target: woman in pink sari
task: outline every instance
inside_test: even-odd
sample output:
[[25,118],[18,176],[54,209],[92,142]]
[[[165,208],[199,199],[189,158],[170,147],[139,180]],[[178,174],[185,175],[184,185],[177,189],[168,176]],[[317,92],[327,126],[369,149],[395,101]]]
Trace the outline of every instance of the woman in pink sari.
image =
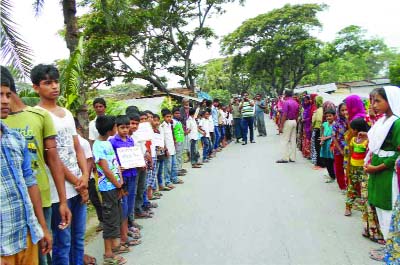
[[303,126],[302,147],[302,153],[305,158],[310,158],[311,150],[311,141],[312,131],[311,127],[312,119],[312,106],[311,97],[307,95],[303,98],[302,106],[303,104],[303,114],[302,118]]

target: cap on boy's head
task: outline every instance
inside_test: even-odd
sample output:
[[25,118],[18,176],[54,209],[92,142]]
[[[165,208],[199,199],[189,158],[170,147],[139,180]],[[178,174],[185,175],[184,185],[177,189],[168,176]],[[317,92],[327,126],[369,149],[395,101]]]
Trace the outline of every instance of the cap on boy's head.
[[55,65],[38,64],[31,71],[30,76],[32,83],[39,86],[41,80],[58,80],[59,78],[59,72]]
[[131,114],[138,114],[139,112],[139,111],[138,107],[134,106],[128,106],[126,109],[125,113],[128,115]]
[[126,115],[118,115],[115,119],[115,123],[117,126],[124,125],[129,125],[130,123],[130,118]]
[[153,120],[156,119],[160,119],[160,116],[157,114],[153,114]]
[[103,105],[106,109],[107,105],[106,107],[106,102],[104,98],[95,98],[92,105],[93,105],[93,108],[96,104],[100,104]]
[[6,67],[2,66],[1,67],[1,74],[0,79],[1,77],[1,86],[4,86],[9,87],[12,92],[16,93],[16,89],[14,80],[11,73]]
[[174,107],[172,111],[172,113],[179,112],[180,112],[180,108],[178,107]]
[[82,127],[79,121],[76,117],[74,117],[75,127],[77,129],[82,128]]
[[162,117],[165,117],[167,115],[171,115],[171,111],[168,109],[162,109],[161,112]]
[[140,117],[138,113],[131,113],[127,114],[127,115],[130,121],[135,121],[140,122]]
[[195,114],[196,110],[197,109],[191,108],[189,111],[189,115],[191,116]]
[[106,136],[109,131],[112,131],[115,125],[115,117],[113,116],[109,116],[105,115],[103,116],[97,117],[96,122],[96,128],[101,136]]

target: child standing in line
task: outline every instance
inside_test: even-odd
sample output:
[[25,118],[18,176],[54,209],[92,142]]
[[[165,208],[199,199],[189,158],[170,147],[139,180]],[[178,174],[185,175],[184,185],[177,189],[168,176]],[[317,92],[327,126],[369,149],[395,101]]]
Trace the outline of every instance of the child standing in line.
[[194,117],[196,110],[192,108],[189,111],[189,118],[188,118],[186,123],[188,132],[188,136],[190,141],[190,155],[192,168],[201,168],[201,166],[198,162],[198,157],[199,157],[197,149],[197,144],[199,133],[198,126],[196,121]]
[[178,176],[183,176],[187,173],[186,172],[182,167],[183,163],[183,153],[184,149],[185,133],[183,125],[180,120],[181,120],[181,115],[180,108],[178,107],[174,107],[173,112],[173,131],[175,144],[176,156],[176,165],[178,173]]
[[152,147],[154,150],[154,154],[152,158],[153,160],[153,166],[152,175],[148,179],[148,189],[152,188],[152,198],[148,198],[151,200],[158,199],[163,195],[157,190],[157,180],[158,182],[158,186],[159,190],[164,190],[162,178],[158,178],[158,173],[160,165],[162,168],[162,162],[165,157],[164,147],[163,143],[164,143],[163,135],[161,133],[159,129],[160,123],[160,118],[158,114],[153,114],[152,125],[154,136],[153,138],[154,140]]
[[164,171],[165,185],[171,189],[175,188],[174,184],[183,184],[182,180],[178,179],[177,173],[176,162],[176,152],[173,134],[173,124],[172,115],[171,111],[167,109],[163,109],[161,112],[164,120],[161,125],[164,136],[166,154],[166,158],[164,162]]
[[123,194],[121,189],[123,184],[116,155],[111,143],[107,139],[115,134],[115,118],[112,116],[99,116],[96,121],[96,128],[98,131],[100,136],[96,139],[93,145],[93,153],[95,160],[97,171],[99,175],[98,186],[102,197],[103,215],[103,234],[105,250],[104,259],[104,264],[114,264],[112,263],[122,264],[128,262],[125,258],[115,255],[116,254],[126,253],[130,251],[128,247],[123,246],[119,244],[120,230],[120,224],[122,219],[121,198]]
[[119,150],[127,149],[132,148],[135,146],[134,140],[129,136],[130,120],[127,115],[120,115],[116,117],[115,122],[117,129],[117,134],[111,138],[109,140],[115,152],[117,160],[121,170],[124,185],[123,186],[123,190],[127,193],[125,197],[124,195],[121,202],[122,210],[121,237],[121,245],[128,247],[137,245],[141,243],[139,240],[128,241],[128,216],[132,214],[134,210],[133,208],[135,201],[136,179],[137,172],[135,168],[124,168],[121,164],[120,158],[118,154]]
[[210,129],[209,122],[210,113],[209,109],[205,109],[207,110],[205,111],[200,114],[202,118],[200,119],[199,126],[199,130],[201,134],[201,139],[203,147],[203,163],[205,163],[209,162],[209,157],[211,153],[211,145],[210,134],[209,127]]
[[326,167],[328,171],[330,179],[327,180],[326,183],[330,183],[335,182],[336,176],[335,178],[334,165],[334,158],[333,153],[331,149],[332,137],[332,128],[336,113],[337,112],[333,109],[328,109],[325,111],[325,115],[326,121],[322,124],[321,131],[321,138],[320,136],[321,144],[320,157],[322,158],[323,162],[323,163]]

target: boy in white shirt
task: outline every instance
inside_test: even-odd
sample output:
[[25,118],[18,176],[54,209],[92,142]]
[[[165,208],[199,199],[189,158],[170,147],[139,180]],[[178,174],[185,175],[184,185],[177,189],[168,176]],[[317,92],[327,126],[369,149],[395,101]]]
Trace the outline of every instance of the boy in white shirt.
[[210,111],[211,110],[207,109],[205,111],[200,114],[202,118],[200,119],[199,126],[199,130],[202,136],[201,139],[203,147],[203,163],[205,162],[209,162],[209,158],[211,151],[212,147],[211,149],[210,131],[209,120],[210,115]]
[[166,158],[164,162],[164,172],[165,186],[171,189],[175,188],[174,184],[181,184],[184,182],[178,178],[177,174],[176,161],[176,153],[172,125],[172,115],[171,111],[167,109],[162,109],[161,113],[164,120],[161,126],[164,137],[166,154]]
[[199,133],[197,123],[194,117],[196,110],[192,108],[189,111],[189,117],[187,120],[186,124],[188,132],[188,136],[190,141],[190,156],[192,167],[193,168],[201,168],[201,164],[198,163],[198,159],[199,157],[197,149],[197,144]]

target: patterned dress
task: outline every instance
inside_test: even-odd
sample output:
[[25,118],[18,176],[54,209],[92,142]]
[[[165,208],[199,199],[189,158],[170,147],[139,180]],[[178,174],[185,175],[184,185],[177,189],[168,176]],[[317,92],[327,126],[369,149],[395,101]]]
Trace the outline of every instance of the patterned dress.
[[[398,195],[396,203],[393,209],[391,224],[389,230],[389,235],[388,239],[386,243],[386,251],[385,260],[386,264],[395,265],[400,265],[400,195]],[[400,157],[396,163],[396,169],[398,180],[400,177]]]

